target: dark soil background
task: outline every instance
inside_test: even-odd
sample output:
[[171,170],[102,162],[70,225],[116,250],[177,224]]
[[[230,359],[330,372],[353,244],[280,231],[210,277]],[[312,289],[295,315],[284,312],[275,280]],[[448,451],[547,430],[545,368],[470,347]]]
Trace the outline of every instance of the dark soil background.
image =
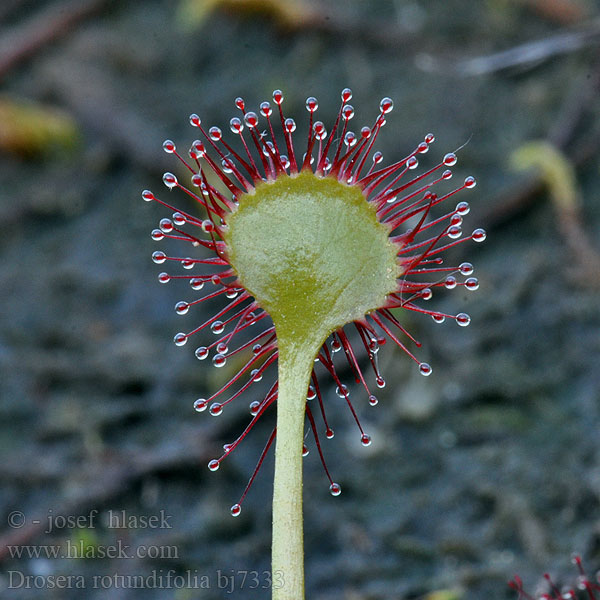
[[[405,324],[424,343],[420,355],[435,368],[431,378],[421,377],[409,359],[388,345],[380,354],[387,384],[375,409],[358,393],[352,398],[374,444],[363,449],[348,410],[334,411],[334,388],[324,389],[336,438],[324,445],[328,464],[344,493],[333,499],[315,450],[305,460],[306,575],[308,600],[477,599],[516,598],[506,583],[518,572],[533,593],[548,570],[561,585],[576,581],[571,552],[580,552],[590,576],[600,567],[600,308],[598,256],[600,249],[600,30],[598,5],[592,0],[445,0],[321,2],[318,6],[262,0],[195,2],[207,12],[196,20],[181,17],[182,4],[174,1],[6,0],[0,5],[0,397],[0,598],[187,599],[267,598],[272,459],[267,459],[238,519],[228,513],[244,488],[273,424],[267,417],[216,474],[205,467],[248,421],[248,396],[216,419],[193,412],[192,401],[213,391],[233,373],[195,360],[192,347],[175,348],[173,334],[202,320],[200,310],[179,318],[172,307],[191,293],[185,284],[160,285],[150,254],[160,247],[148,235],[166,211],[140,200],[141,189],[163,190],[161,173],[180,168],[160,147],[166,137],[186,148],[196,135],[187,122],[192,111],[226,131],[239,94],[254,108],[276,88],[284,90],[286,111],[304,128],[306,96],[319,97],[319,118],[329,125],[335,117],[342,87],[353,88],[356,128],[373,121],[381,97],[390,95],[396,104],[378,144],[389,162],[407,154],[430,130],[437,135],[425,166],[469,140],[460,155],[455,181],[473,173],[479,186],[461,198],[472,202],[466,229],[484,226],[489,234],[484,245],[466,244],[453,257],[474,262],[481,286],[477,293],[439,293],[431,303],[441,310],[470,312],[473,324],[465,329],[409,314]],[[544,159],[541,150],[528,151],[552,174],[572,167],[577,177],[548,186],[540,171],[515,172],[509,165],[512,153],[534,139],[561,149],[563,158]],[[14,548],[78,545],[90,558],[14,557]],[[201,590],[163,580],[137,590],[127,576],[168,576],[196,577]],[[154,553],[150,558],[100,558],[99,550],[120,544]],[[110,527],[110,511],[135,519],[119,528]],[[162,514],[167,518],[161,527],[144,527],[141,519]],[[249,577],[243,583],[243,571],[258,571],[260,587]],[[57,575],[81,576],[58,587]],[[46,534],[49,517],[56,517],[56,529]]]

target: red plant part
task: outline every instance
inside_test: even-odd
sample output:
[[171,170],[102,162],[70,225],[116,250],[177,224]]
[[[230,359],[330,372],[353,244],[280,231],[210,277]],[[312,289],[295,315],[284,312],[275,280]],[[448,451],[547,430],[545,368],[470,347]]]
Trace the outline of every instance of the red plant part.
[[517,575],[507,584],[518,593],[518,600],[598,600],[600,597],[600,584],[591,581],[587,575],[582,563],[582,558],[578,555],[574,555],[572,559],[573,564],[577,567],[578,575],[575,587],[565,587],[561,589],[556,585],[548,573],[544,574],[547,590],[534,596],[524,590],[522,579]]
[[[297,153],[294,143],[295,121],[285,116],[282,109],[283,95],[278,89],[273,93],[274,109],[268,101],[260,104],[261,126],[258,114],[247,110],[243,98],[234,101],[242,116],[230,120],[230,128],[238,142],[229,144],[217,126],[206,130],[197,114],[190,115],[190,124],[198,129],[202,138],[194,141],[185,158],[170,139],[163,143],[164,151],[175,155],[190,173],[192,188],[184,187],[173,173],[164,173],[163,181],[169,190],[179,189],[201,206],[205,218],[180,210],[146,190],[141,194],[145,201],[156,201],[174,212],[171,218],[163,218],[151,236],[156,242],[166,238],[182,240],[213,252],[211,257],[170,256],[159,250],[151,256],[156,264],[174,264],[186,270],[202,265],[202,274],[158,274],[161,284],[174,279],[186,279],[194,292],[210,284],[210,292],[195,300],[177,302],[175,309],[181,316],[197,304],[219,298],[225,305],[191,331],[175,334],[174,342],[180,347],[208,327],[217,338],[208,345],[196,347],[195,356],[202,361],[212,355],[213,366],[222,368],[231,357],[249,350],[250,358],[229,381],[209,397],[196,400],[194,408],[217,416],[276,365],[278,355],[277,332],[268,314],[246,290],[228,260],[228,249],[224,237],[230,216],[259,183],[308,172],[320,178],[333,178],[346,185],[357,187],[375,209],[379,222],[388,226],[390,239],[397,246],[397,260],[402,273],[394,293],[389,294],[384,305],[334,332],[318,353],[307,396],[306,413],[333,496],[339,494],[342,488],[332,480],[324,460],[314,415],[315,409],[322,414],[326,438],[332,438],[319,381],[319,371],[334,380],[338,396],[346,402],[358,426],[362,444],[368,446],[372,439],[363,429],[352,403],[348,386],[342,382],[333,355],[340,354],[372,406],[378,404],[358,355],[366,354],[377,388],[383,388],[386,384],[378,365],[378,349],[389,339],[417,364],[421,374],[428,376],[432,371],[430,365],[418,359],[408,345],[420,346],[399,321],[395,308],[430,315],[437,324],[449,319],[464,327],[471,321],[467,313],[445,314],[422,305],[432,297],[434,288],[477,290],[472,264],[446,265],[441,255],[450,248],[470,240],[482,242],[486,232],[480,228],[462,237],[462,221],[470,207],[464,200],[440,217],[431,218],[432,208],[450,200],[456,193],[476,186],[474,177],[467,177],[461,185],[439,196],[433,189],[436,185],[451,178],[457,154],[448,152],[438,164],[415,176],[419,155],[426,153],[435,139],[430,133],[407,155],[390,165],[382,166],[383,154],[373,148],[393,106],[392,99],[384,98],[373,124],[356,134],[348,128],[355,111],[349,103],[353,93],[344,88],[340,110],[330,132],[314,117],[319,103],[311,96],[305,103],[310,118],[305,152]],[[226,446],[223,455],[209,462],[209,470],[216,471],[222,461],[238,447],[260,418],[277,400],[277,385],[275,381],[262,400],[250,402],[251,421],[238,438]],[[235,517],[277,433],[274,429],[239,502],[231,508]]]

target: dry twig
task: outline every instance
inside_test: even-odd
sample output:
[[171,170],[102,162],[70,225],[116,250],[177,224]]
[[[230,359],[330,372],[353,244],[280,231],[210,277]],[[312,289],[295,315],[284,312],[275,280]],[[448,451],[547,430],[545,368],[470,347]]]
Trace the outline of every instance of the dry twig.
[[82,21],[96,14],[106,7],[111,0],[67,0],[51,5],[47,10],[41,11],[22,25],[2,34],[0,45],[0,79],[6,76],[9,71],[31,57],[43,47],[72,31]]
[[[568,148],[575,143],[575,135],[581,123],[600,93],[600,57],[590,69],[590,75],[579,85],[574,85],[575,95],[568,94],[555,125],[548,136],[549,143],[565,153],[569,158],[572,165],[577,168],[584,164],[597,153],[600,148],[600,135],[595,131],[588,131],[588,135],[583,139],[578,140],[573,150],[569,153]],[[483,224],[489,229],[501,226],[528,208],[544,189],[544,184],[538,174],[529,174],[500,192],[490,203],[490,209],[482,215]]]
[[600,44],[600,19],[585,28],[578,31],[557,34],[543,39],[530,42],[490,55],[472,58],[461,61],[455,67],[458,74],[465,76],[476,76],[487,75],[511,68],[531,66],[558,55],[570,53],[586,47]]

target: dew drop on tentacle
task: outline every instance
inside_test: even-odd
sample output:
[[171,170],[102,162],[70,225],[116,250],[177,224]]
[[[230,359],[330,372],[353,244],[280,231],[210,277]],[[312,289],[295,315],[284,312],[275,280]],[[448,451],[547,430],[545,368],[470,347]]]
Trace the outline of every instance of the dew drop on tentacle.
[[471,320],[469,315],[465,313],[460,313],[455,316],[456,323],[460,326],[465,327],[469,325]]
[[212,416],[219,416],[223,411],[223,407],[221,403],[215,402],[210,407],[209,411]]
[[154,241],[161,241],[163,240],[165,236],[163,232],[159,229],[155,229],[151,231],[151,236]]
[[375,406],[378,404],[378,400],[376,396],[372,394],[370,395],[369,396],[369,403],[371,406]]
[[209,130],[209,136],[213,141],[217,141],[221,140],[222,136],[222,132],[220,128],[215,126],[211,126]]
[[258,414],[260,406],[260,402],[258,401],[254,401],[250,403],[249,408],[250,413],[252,416],[256,416]]
[[228,353],[228,347],[226,343],[224,342],[219,342],[221,343],[217,344],[216,349],[217,353],[224,355]]
[[174,212],[172,216],[173,223],[178,226],[182,226],[186,223],[186,219],[184,215],[182,213],[178,212]]
[[464,262],[459,265],[459,270],[461,274],[467,276],[472,274],[474,270],[473,266],[470,262]]
[[[350,148],[354,147],[357,141],[355,132],[353,131],[349,131],[344,137],[344,144]],[[352,183],[352,177],[348,178],[348,183]]]
[[381,100],[380,104],[380,108],[381,114],[386,114],[390,113],[393,109],[394,104],[390,97],[386,97]]
[[464,184],[465,188],[470,189],[474,188],[476,185],[476,181],[474,177],[473,176],[469,176],[465,178]]
[[303,443],[302,456],[305,457],[309,454],[309,450],[307,446],[304,444]]
[[195,411],[198,412],[203,412],[207,407],[208,403],[205,399],[201,398],[200,398],[195,401],[193,406]]
[[207,347],[205,346],[200,346],[202,347],[198,347],[195,351],[195,355],[198,360],[205,360],[209,355],[209,351]]
[[316,121],[313,126],[313,131],[317,140],[321,141],[325,139],[327,135],[327,131],[324,125],[321,121]]
[[270,103],[265,101],[260,104],[260,110],[261,114],[265,117],[270,117],[272,113],[272,109]]
[[455,277],[450,275],[451,276],[446,277],[444,284],[445,289],[452,289],[456,288],[457,284],[457,281]]
[[256,355],[260,353],[262,349],[262,345],[258,343],[252,347],[252,351],[254,355]]
[[455,212],[460,215],[463,216],[467,215],[470,211],[470,207],[469,203],[465,201],[461,201],[456,205]]
[[220,465],[218,460],[217,459],[213,459],[208,463],[208,467],[210,471],[214,471],[213,472],[218,470]]
[[335,482],[330,485],[330,492],[332,496],[339,496],[341,493],[341,486]]
[[174,337],[174,343],[178,346],[182,346],[186,344],[188,338],[186,334],[181,332],[177,333]]
[[484,229],[481,228],[475,229],[472,234],[472,239],[476,242],[483,242],[486,238],[486,233]]
[[[193,174],[191,177],[191,181],[193,186],[196,187],[201,187],[203,183],[201,175],[197,174]],[[196,157],[191,157],[194,158]]]
[[230,129],[233,133],[238,134],[242,132],[243,130],[243,125],[241,121],[238,117],[235,117],[230,120]]
[[347,398],[350,394],[348,388],[345,384],[341,384],[343,385],[337,387],[336,390],[336,395],[341,398]]
[[225,356],[221,354],[217,354],[213,357],[212,361],[214,366],[218,368],[225,366],[227,360]]
[[173,224],[171,220],[167,218],[164,218],[160,220],[159,225],[160,230],[164,233],[169,233],[173,231]]
[[306,108],[310,113],[314,113],[318,108],[318,102],[316,98],[312,97],[308,97],[306,100]]
[[435,141],[435,137],[433,133],[429,133],[425,136],[424,141],[428,144],[430,144],[434,142]]
[[432,368],[431,367],[428,363],[423,362],[419,364],[419,370],[421,374],[425,376],[429,376],[432,372]]
[[163,174],[163,181],[165,185],[167,188],[172,189],[176,186],[178,181],[176,177],[173,173],[167,172]]
[[259,369],[253,369],[250,374],[251,380],[254,382],[259,382],[263,379],[263,374],[261,370]]
[[158,278],[159,282],[164,284],[169,282],[171,278],[169,274],[165,272],[161,272],[158,276]]
[[296,130],[296,124],[293,118],[286,118],[284,124],[286,132],[291,134],[292,133]]
[[448,228],[446,236],[451,239],[456,239],[460,238],[462,234],[462,230],[460,226],[458,225],[453,225]]
[[142,192],[142,196],[143,200],[149,202],[155,199],[155,197],[153,193],[149,190],[145,190]]
[[307,400],[313,400],[316,396],[316,392],[315,388],[311,385],[312,386],[309,386],[307,393]]
[[473,278],[468,278],[464,283],[465,287],[470,291],[474,291],[478,289],[479,287],[479,283],[477,278],[471,277]]
[[175,308],[176,313],[180,315],[186,315],[189,310],[189,305],[186,301],[181,301],[176,303]]
[[457,157],[455,153],[447,153],[444,157],[443,161],[444,165],[449,166],[454,166],[457,162]]
[[224,330],[225,326],[223,322],[219,320],[217,320],[212,323],[210,327],[212,332],[217,335],[221,334]]
[[241,508],[240,504],[234,504],[231,508],[230,510],[232,517],[238,517],[241,513]]
[[362,434],[361,439],[361,444],[366,447],[372,444],[371,436],[367,434]]
[[451,215],[450,220],[450,224],[459,226],[461,225],[463,221],[462,216],[457,213],[455,213]]
[[437,313],[435,313],[431,315],[433,320],[437,323],[440,324],[444,322],[445,320],[445,316],[441,314]]
[[167,153],[174,153],[176,149],[176,147],[173,141],[169,140],[165,140],[163,143],[163,150]]
[[330,428],[326,430],[325,435],[327,439],[333,439],[334,435],[334,431]]
[[418,159],[414,156],[411,156],[406,162],[406,167],[411,170],[413,170],[417,168],[419,163]]
[[352,99],[352,92],[350,88],[344,88],[341,93],[341,98],[344,103],[345,103]]
[[191,269],[195,266],[195,262],[192,258],[188,257],[184,258],[181,262],[182,267],[187,270]]
[[244,121],[247,126],[251,129],[253,129],[257,127],[258,123],[258,116],[253,112],[249,112],[244,115]]
[[202,289],[204,285],[205,281],[201,278],[194,278],[190,279],[190,286],[191,286],[193,290],[198,291]]
[[190,154],[191,158],[195,159],[199,159],[205,157],[206,151],[204,144],[199,140],[195,140],[192,144],[192,146],[190,150]]
[[281,91],[277,89],[273,91],[273,99],[276,104],[281,105],[283,101],[284,97]]
[[376,384],[378,388],[382,389],[386,386],[386,382],[384,378],[380,375],[376,377]]

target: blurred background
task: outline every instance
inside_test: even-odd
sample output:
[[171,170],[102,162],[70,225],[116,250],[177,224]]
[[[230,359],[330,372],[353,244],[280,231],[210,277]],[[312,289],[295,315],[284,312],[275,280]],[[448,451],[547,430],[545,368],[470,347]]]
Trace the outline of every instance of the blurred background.
[[[373,122],[381,96],[392,96],[396,105],[377,144],[389,162],[404,156],[431,130],[437,139],[421,164],[431,166],[462,144],[455,180],[474,174],[479,186],[459,199],[472,203],[465,230],[481,226],[489,232],[485,244],[459,246],[451,260],[474,262],[481,287],[477,293],[438,293],[431,304],[442,311],[470,313],[473,323],[465,329],[414,314],[404,323],[424,344],[418,355],[433,365],[433,376],[423,379],[410,360],[388,344],[380,354],[387,385],[373,409],[358,392],[353,400],[373,445],[363,449],[349,410],[328,411],[337,437],[324,445],[329,467],[344,493],[333,499],[315,450],[304,460],[307,599],[347,600],[516,598],[506,582],[518,573],[531,593],[543,589],[546,570],[560,586],[574,584],[577,573],[570,554],[579,552],[591,577],[600,566],[600,315],[600,10],[595,0],[347,0],[119,0],[4,0],[0,5],[0,415],[0,598],[220,599],[270,596],[264,572],[269,570],[272,457],[267,458],[237,520],[230,516],[274,423],[266,417],[216,474],[205,467],[248,422],[248,395],[217,419],[193,412],[193,401],[216,390],[233,372],[197,362],[190,347],[176,348],[172,336],[203,321],[200,309],[180,318],[172,309],[176,301],[193,297],[188,285],[159,285],[151,252],[171,246],[152,242],[149,232],[169,213],[139,197],[144,187],[163,193],[162,172],[180,167],[160,146],[167,137],[186,149],[197,134],[187,122],[191,112],[227,131],[236,96],[243,96],[251,110],[281,87],[286,111],[305,129],[305,97],[319,98],[318,117],[331,127],[344,86],[354,90],[355,129]],[[128,545],[128,554],[101,558],[101,549]],[[243,571],[258,571],[260,587],[243,580]],[[326,402],[336,403],[333,388],[325,387]],[[135,588],[135,578],[145,578],[146,589]]]

